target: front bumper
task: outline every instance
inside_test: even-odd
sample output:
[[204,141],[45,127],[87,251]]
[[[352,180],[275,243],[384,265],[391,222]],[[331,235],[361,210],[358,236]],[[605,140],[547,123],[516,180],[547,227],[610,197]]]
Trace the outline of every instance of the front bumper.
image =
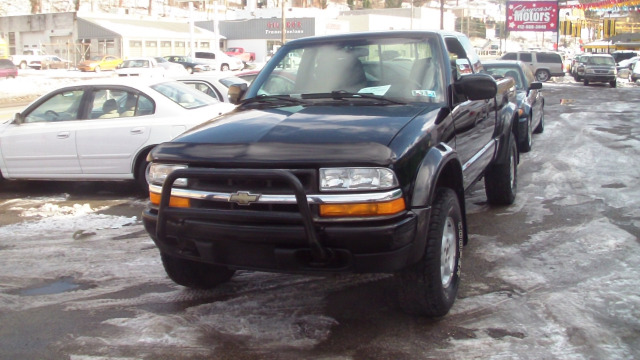
[[616,75],[612,75],[592,74],[586,73],[580,77],[583,79],[592,82],[607,82],[616,81]]
[[424,251],[430,208],[413,209],[395,216],[372,219],[340,219],[328,220],[320,219],[307,200],[309,196],[305,194],[295,176],[283,170],[265,170],[240,173],[239,176],[264,176],[284,177],[290,182],[296,196],[299,212],[255,211],[245,207],[232,210],[170,207],[168,198],[171,191],[169,184],[178,178],[203,177],[216,176],[221,170],[226,177],[234,170],[186,169],[176,171],[167,178],[159,207],[149,206],[143,213],[143,221],[146,230],[162,252],[178,257],[238,269],[315,274],[348,272],[367,273],[388,273],[400,270],[420,259]]

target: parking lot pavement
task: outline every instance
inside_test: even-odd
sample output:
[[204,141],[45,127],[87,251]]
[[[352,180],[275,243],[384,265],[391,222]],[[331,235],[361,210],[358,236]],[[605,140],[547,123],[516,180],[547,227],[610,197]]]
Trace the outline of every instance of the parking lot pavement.
[[318,277],[241,271],[228,283],[212,291],[188,290],[172,283],[164,273],[157,249],[142,228],[139,215],[146,202],[121,184],[90,184],[36,183],[0,185],[0,219],[10,212],[12,220],[0,226],[0,358],[33,359],[81,359],[104,358],[134,359],[426,359],[640,359],[640,239],[640,121],[634,99],[640,98],[640,88],[630,84],[616,88],[603,85],[584,86],[569,79],[544,83],[545,131],[534,136],[533,151],[520,155],[517,202],[509,207],[489,207],[481,183],[475,186],[466,198],[470,238],[462,258],[462,285],[451,313],[439,320],[416,318],[403,314],[394,303],[395,288],[390,275]]

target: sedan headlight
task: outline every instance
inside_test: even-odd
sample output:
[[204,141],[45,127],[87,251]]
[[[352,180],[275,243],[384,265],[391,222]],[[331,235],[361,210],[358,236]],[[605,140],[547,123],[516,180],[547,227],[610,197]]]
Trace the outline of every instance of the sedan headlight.
[[384,190],[398,187],[398,181],[393,171],[386,168],[320,168],[320,191],[350,191],[373,190]]
[[[149,170],[147,176],[147,182],[154,185],[158,185],[162,186],[166,178],[170,174],[174,171],[180,169],[184,169],[188,167],[185,165],[168,164],[150,163]],[[187,185],[187,179],[183,178],[179,178],[175,180],[173,185],[178,187],[181,186],[183,187]]]

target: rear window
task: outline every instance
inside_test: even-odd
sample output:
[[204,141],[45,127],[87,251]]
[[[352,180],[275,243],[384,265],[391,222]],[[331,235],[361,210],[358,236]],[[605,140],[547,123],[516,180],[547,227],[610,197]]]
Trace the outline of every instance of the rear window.
[[537,61],[543,63],[562,63],[562,59],[560,55],[559,54],[551,53],[538,53],[536,54],[537,58]]
[[532,54],[530,53],[520,53],[520,58],[519,60],[524,62],[531,63],[532,61]]
[[15,66],[10,60],[6,59],[0,59],[0,68],[5,69],[11,69],[15,68]]

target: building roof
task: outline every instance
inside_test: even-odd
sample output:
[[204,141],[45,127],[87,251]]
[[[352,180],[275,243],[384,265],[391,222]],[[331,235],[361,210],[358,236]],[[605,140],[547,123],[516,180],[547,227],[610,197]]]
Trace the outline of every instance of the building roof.
[[[188,20],[182,21],[174,21],[154,19],[127,18],[95,17],[88,17],[84,16],[78,19],[78,38],[95,38],[100,39],[105,38],[112,38],[116,35],[130,39],[164,38],[190,40],[191,38],[190,25]],[[215,38],[215,33],[211,31],[194,26],[193,31],[193,35],[194,39],[205,39],[210,40]],[[224,39],[223,35],[218,37]]]

